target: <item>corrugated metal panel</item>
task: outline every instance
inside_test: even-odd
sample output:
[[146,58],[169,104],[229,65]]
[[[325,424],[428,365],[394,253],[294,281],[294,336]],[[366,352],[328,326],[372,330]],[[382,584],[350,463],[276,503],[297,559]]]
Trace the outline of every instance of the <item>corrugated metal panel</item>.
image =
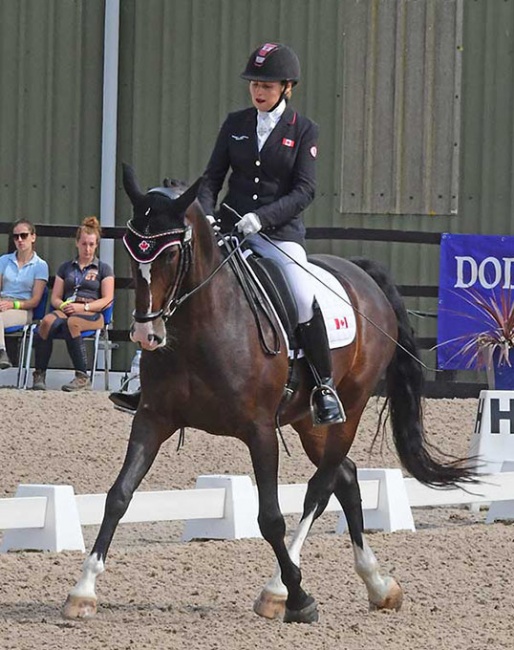
[[[0,175],[0,191],[1,221],[12,221],[23,216],[36,223],[79,224],[86,214],[97,214],[99,210],[104,0],[0,0]],[[39,254],[48,261],[52,274],[62,261],[75,254],[74,241],[40,238],[37,244]],[[58,344],[52,362],[64,367],[70,362],[62,344]],[[8,246],[4,236],[3,251]]]
[[387,214],[451,214],[456,212],[458,168],[454,161],[458,160],[459,116],[460,57],[461,3],[456,0],[395,1],[371,0],[365,2],[355,0],[345,2],[344,44],[343,160],[341,206],[342,213]]
[[[2,221],[10,221],[23,216],[37,223],[78,223],[87,214],[97,214],[99,203],[103,42],[103,0],[74,1],[64,0],[18,0],[0,0],[0,37],[1,41],[0,72],[0,164]],[[63,250],[40,239],[40,249],[52,265],[62,260]]]
[[[333,49],[338,40],[337,17],[341,3],[336,0],[298,2],[294,0],[257,0],[245,2],[230,0],[128,0],[122,3],[120,118],[119,157],[131,160],[144,175],[146,183],[156,182],[164,174],[193,180],[203,171],[222,121],[228,112],[249,104],[247,84],[238,77],[252,48],[264,41],[278,39],[288,43],[297,50],[302,60],[304,80],[295,94],[294,103],[301,110],[326,105],[320,100],[328,95],[334,97],[338,91],[328,75],[339,66],[338,55]],[[318,102],[318,88],[322,95]],[[327,143],[333,137],[326,135]]]
[[463,149],[461,163],[461,218],[455,224],[454,232],[469,232],[491,234],[513,234],[514,192],[514,2],[510,0],[502,2],[489,2],[485,0],[478,0],[465,5],[463,83]]

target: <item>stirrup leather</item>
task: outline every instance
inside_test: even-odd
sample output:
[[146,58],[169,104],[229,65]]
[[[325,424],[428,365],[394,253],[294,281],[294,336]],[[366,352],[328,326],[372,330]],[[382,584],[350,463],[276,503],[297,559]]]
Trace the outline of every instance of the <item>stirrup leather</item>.
[[[346,415],[341,401],[335,389],[327,384],[323,383],[313,387],[310,396],[310,410],[312,419],[315,426],[320,425],[324,425],[342,423],[346,421]],[[333,415],[336,417],[328,419],[322,419],[320,415],[315,401],[316,394],[321,391],[321,399],[329,395],[335,402],[334,406],[338,409],[338,413]]]

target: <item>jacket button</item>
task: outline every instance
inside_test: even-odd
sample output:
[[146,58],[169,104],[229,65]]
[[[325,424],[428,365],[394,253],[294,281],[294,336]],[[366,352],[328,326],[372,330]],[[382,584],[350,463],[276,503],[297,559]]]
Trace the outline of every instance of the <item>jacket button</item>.
[[261,180],[260,179],[259,177],[255,177],[254,180],[255,183],[257,183]]
[[255,163],[256,166],[260,166],[261,164],[260,160],[256,160]]
[[256,194],[254,194],[252,198],[254,199],[252,200],[256,200],[258,199],[258,195]]

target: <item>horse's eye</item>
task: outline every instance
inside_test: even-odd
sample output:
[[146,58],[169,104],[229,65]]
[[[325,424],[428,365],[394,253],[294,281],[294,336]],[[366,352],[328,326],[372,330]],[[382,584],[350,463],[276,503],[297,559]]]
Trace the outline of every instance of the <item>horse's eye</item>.
[[167,263],[171,263],[174,259],[176,255],[176,250],[174,249],[167,249],[164,253],[164,261]]

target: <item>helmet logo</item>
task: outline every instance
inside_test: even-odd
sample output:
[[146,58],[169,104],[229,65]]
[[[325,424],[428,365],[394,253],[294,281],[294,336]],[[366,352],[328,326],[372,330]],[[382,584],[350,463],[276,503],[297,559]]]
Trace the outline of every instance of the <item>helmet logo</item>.
[[280,47],[276,44],[270,43],[266,43],[260,48],[255,57],[254,64],[259,67],[263,65],[268,55]]

